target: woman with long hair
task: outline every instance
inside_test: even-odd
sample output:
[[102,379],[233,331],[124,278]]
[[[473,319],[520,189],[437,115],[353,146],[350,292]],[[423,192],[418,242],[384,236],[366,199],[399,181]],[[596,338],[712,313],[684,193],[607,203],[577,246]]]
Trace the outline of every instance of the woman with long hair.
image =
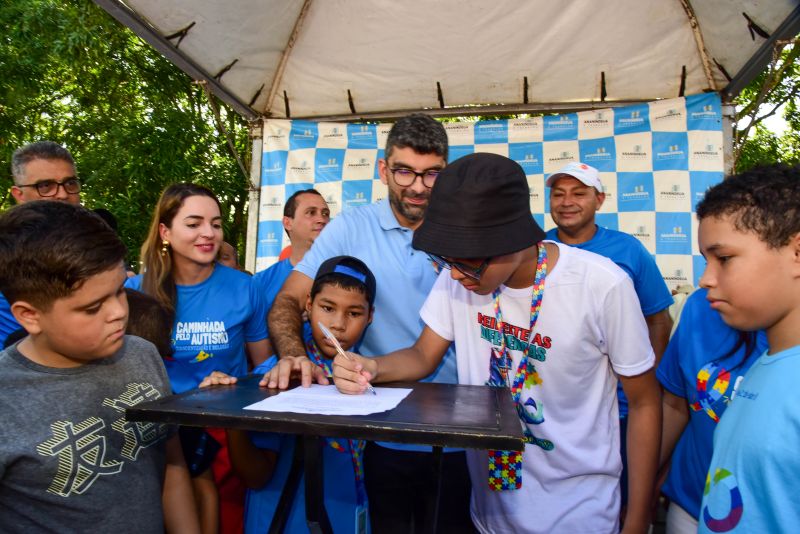
[[[266,325],[266,310],[257,288],[247,274],[217,263],[216,258],[223,239],[221,206],[213,191],[190,182],[169,185],[161,194],[141,254],[143,266],[142,273],[128,281],[127,286],[149,294],[173,314],[174,320],[172,331],[173,355],[164,362],[174,393],[181,393],[193,388],[214,371],[220,371],[233,376],[245,376],[248,370],[248,356],[255,366],[269,357]],[[216,512],[215,498],[203,483],[211,478],[211,468],[219,491],[221,522],[225,531],[241,531],[243,507],[244,486],[231,474],[224,429],[209,429],[208,433],[182,430],[182,439],[190,470],[195,476],[195,489],[201,493],[201,514]],[[215,516],[209,516],[204,525],[211,523],[216,528]]]

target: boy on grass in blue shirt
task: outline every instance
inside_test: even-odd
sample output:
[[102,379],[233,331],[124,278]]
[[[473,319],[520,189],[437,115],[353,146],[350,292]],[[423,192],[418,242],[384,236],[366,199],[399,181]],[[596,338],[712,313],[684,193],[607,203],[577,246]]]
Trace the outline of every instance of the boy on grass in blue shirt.
[[166,425],[125,420],[125,408],[170,394],[168,378],[156,347],[138,337],[125,335],[129,310],[123,285],[127,277],[123,262],[126,249],[114,232],[100,217],[79,206],[58,202],[34,201],[15,207],[0,216],[0,289],[10,304],[11,312],[29,335],[0,353],[0,412],[3,416],[3,430],[0,434],[0,525],[3,532],[59,531],[78,532],[90,529],[99,532],[200,532],[188,474],[177,436]]
[[707,300],[729,326],[744,331],[765,330],[769,348],[752,366],[734,390],[731,403],[717,426],[714,436],[714,448],[700,510],[699,532],[799,532],[800,512],[795,495],[800,473],[800,389],[797,385],[800,374],[800,167],[775,166],[751,171],[730,177],[708,191],[696,210],[699,223],[699,247],[708,264],[699,284],[708,290]]
[[[304,340],[308,357],[332,379],[332,361],[337,353],[335,347],[325,336],[319,326],[320,322],[334,335],[344,350],[351,350],[360,340],[372,317],[376,286],[375,277],[363,262],[351,256],[337,256],[322,263],[316,275],[306,305],[308,320],[304,327]],[[266,532],[270,526],[283,490],[293,471],[292,460],[295,444],[294,436],[271,433],[250,434],[240,431],[228,430],[228,440],[234,469],[249,488],[245,507],[245,532]],[[367,502],[363,470],[363,441],[331,438],[324,438],[323,454],[325,507],[335,533],[369,533]],[[308,532],[305,517],[304,480],[296,488],[284,532]],[[234,383],[236,379],[215,371],[199,385]],[[274,356],[255,369],[253,373],[265,373],[275,365],[278,359]]]

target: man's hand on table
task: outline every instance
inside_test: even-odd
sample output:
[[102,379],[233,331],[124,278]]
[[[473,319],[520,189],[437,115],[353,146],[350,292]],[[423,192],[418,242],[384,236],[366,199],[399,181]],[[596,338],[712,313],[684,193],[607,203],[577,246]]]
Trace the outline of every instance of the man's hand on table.
[[279,359],[278,363],[268,372],[267,372],[259,383],[259,386],[271,388],[286,389],[288,386],[290,378],[300,376],[302,387],[308,387],[314,382],[323,385],[328,385],[329,381],[325,376],[324,371],[316,365],[306,356],[289,356]]

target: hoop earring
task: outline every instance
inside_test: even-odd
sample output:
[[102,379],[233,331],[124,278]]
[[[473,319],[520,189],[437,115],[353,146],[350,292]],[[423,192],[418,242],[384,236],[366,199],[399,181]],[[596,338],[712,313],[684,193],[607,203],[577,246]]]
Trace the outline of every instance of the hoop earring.
[[162,257],[166,256],[168,252],[170,243],[166,240],[163,240],[161,249],[160,253]]

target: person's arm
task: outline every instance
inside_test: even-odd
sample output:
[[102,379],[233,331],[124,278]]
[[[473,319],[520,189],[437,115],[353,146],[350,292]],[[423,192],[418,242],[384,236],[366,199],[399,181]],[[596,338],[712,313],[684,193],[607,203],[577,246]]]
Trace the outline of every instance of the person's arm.
[[658,365],[669,341],[670,334],[673,322],[669,314],[668,307],[657,313],[645,316],[650,342],[655,354],[656,360],[656,366]]
[[662,468],[669,460],[676,444],[683,432],[689,421],[689,412],[686,399],[675,395],[665,389],[662,394],[662,407],[663,417],[661,443],[659,459],[659,467]]
[[199,519],[188,469],[185,462],[178,434],[176,433],[166,442],[166,470],[162,495],[162,503],[164,516],[165,530],[169,533],[200,533]]
[[308,276],[293,270],[289,275],[280,291],[277,295],[268,314],[268,327],[272,343],[279,357],[293,357],[306,355],[302,339],[302,315],[305,309],[305,304],[313,282]]
[[308,387],[314,378],[320,385],[328,383],[321,368],[313,364],[306,355],[302,337],[302,316],[312,284],[312,279],[294,270],[286,280],[281,290],[276,297],[268,316],[268,322],[271,341],[280,359],[279,363],[261,380],[260,385],[272,388],[287,389],[291,375],[300,375],[303,387]]
[[426,325],[420,336],[413,346],[393,352],[381,357],[365,358],[353,353],[348,353],[352,360],[337,355],[333,363],[334,383],[341,392],[351,394],[359,394],[366,391],[368,382],[415,381],[430,375],[441,362],[451,343],[437,334]]
[[272,477],[277,461],[277,452],[269,450],[260,449],[253,444],[247,432],[239,430],[228,429],[226,433],[232,466],[234,472],[249,489],[258,489],[264,486]]
[[306,356],[306,350],[303,344],[303,314],[313,281],[305,275],[296,271],[292,271],[275,299],[267,317],[267,322],[269,326],[270,338],[280,358],[285,358],[291,356]]
[[650,523],[651,498],[655,482],[659,453],[662,420],[660,390],[654,370],[650,370],[634,377],[619,376],[621,383],[629,404],[627,438],[628,462],[628,478],[629,498],[622,533],[647,533]]
[[269,340],[266,338],[258,341],[246,342],[246,352],[254,368],[264,362],[272,353]]
[[204,471],[191,478],[191,482],[195,500],[198,510],[200,526],[202,534],[215,534],[218,532],[219,518],[219,494],[213,476],[212,468],[210,467]]

